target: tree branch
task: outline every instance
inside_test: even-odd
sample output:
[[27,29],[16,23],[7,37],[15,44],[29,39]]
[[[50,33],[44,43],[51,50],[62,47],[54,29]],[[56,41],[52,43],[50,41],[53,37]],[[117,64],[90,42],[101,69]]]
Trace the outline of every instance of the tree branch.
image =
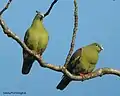
[[64,67],[65,65],[65,68],[68,63],[70,59],[73,52],[75,43],[76,35],[78,28],[78,9],[76,0],[74,0],[74,9],[75,7],[74,12],[74,26],[72,39],[70,49],[65,62]]
[[[95,71],[90,74],[92,75],[86,74],[84,77],[84,78],[81,76],[76,76],[72,74],[63,66],[56,66],[52,64],[45,63],[39,56],[39,55],[36,54],[30,50],[20,38],[9,29],[5,23],[6,22],[2,19],[1,15],[2,15],[4,11],[2,12],[0,12],[1,13],[0,18],[0,23],[1,27],[3,30],[4,34],[5,34],[9,37],[16,41],[22,48],[30,54],[34,56],[39,63],[41,67],[47,68],[58,72],[61,72],[66,75],[73,80],[78,81],[82,81],[94,78],[100,76],[108,74],[112,74],[120,77],[120,70],[116,70],[111,68],[104,68],[98,69]],[[8,5],[9,7],[9,4]]]
[[100,77],[104,75],[111,75],[109,74],[114,75],[115,75],[120,77],[120,70],[118,70],[110,68],[101,68],[99,69],[98,69],[93,72],[89,74],[84,75],[84,77],[80,76],[76,76],[71,74],[65,69],[64,68],[64,73],[67,73],[64,75],[66,75],[72,79],[72,80],[77,81],[83,81],[91,79],[98,77]]
[[58,0],[54,0],[51,5],[47,12],[44,14],[44,18],[45,17],[48,15],[49,15],[50,12],[54,5]]
[[6,9],[8,9],[9,6],[12,1],[13,0],[9,0],[5,7],[0,11],[0,17]]

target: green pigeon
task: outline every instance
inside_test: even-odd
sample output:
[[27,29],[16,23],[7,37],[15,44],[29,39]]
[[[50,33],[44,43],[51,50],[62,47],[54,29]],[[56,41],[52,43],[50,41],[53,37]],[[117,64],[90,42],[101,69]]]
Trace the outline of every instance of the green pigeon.
[[[43,19],[44,17],[40,12],[38,13],[37,13],[33,20],[31,25],[27,30],[25,34],[24,41],[28,48],[30,49],[41,57],[42,53],[44,52],[46,48],[48,43],[49,37],[48,33],[44,27],[43,23]],[[22,74],[27,74],[29,73],[33,63],[35,60],[35,58],[29,54],[24,50],[23,51],[23,63],[22,70]]]
[[[97,63],[99,57],[99,53],[100,53],[102,49],[103,51],[103,47],[101,46],[97,43],[93,43],[91,44],[86,46],[78,49],[78,51],[77,49],[73,55],[72,55],[70,60],[68,64],[65,66],[70,73],[74,75],[79,75],[84,76],[84,74],[86,74],[91,73],[94,69]],[[71,79],[68,77],[64,75],[62,79],[59,84],[58,84],[56,88],[62,90],[70,83]]]

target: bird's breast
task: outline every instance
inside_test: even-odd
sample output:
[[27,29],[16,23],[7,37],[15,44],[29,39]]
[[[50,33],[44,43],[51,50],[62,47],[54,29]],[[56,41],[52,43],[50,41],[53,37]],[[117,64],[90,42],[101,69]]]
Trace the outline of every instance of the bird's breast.
[[86,61],[91,64],[96,64],[98,60],[98,52],[95,50],[89,50],[87,51],[83,51],[83,56]]
[[28,44],[28,47],[33,50],[38,51],[41,49],[47,48],[46,47],[48,43],[48,37],[49,39],[47,31],[42,28],[43,29],[31,29],[29,35],[28,42],[27,40]]

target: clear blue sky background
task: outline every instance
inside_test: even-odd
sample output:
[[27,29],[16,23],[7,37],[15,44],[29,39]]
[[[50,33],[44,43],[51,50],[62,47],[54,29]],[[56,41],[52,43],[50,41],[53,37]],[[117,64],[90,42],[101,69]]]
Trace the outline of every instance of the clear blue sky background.
[[[120,78],[113,76],[109,75],[82,82],[74,82],[70,83],[68,87],[63,91],[56,90],[56,86],[61,79],[62,73],[55,72],[51,70],[47,69],[41,68],[37,62],[35,62],[30,73],[26,76],[23,76],[21,72],[22,62],[22,50],[20,46],[13,40],[4,35],[0,27],[0,92],[1,96],[3,95],[3,92],[26,92],[27,94],[22,96],[81,96],[120,96]],[[120,41],[119,43],[120,37],[120,1],[118,0],[115,1],[111,0],[77,0],[79,8],[79,28],[76,39],[75,50],[78,48],[93,42],[97,42],[103,45],[105,50],[100,54],[100,58],[96,67],[98,68],[105,67],[109,67],[113,68],[120,69]],[[44,60],[50,63],[57,65],[63,65],[67,54],[69,49],[72,34],[73,26],[73,0],[58,0],[57,4],[54,7],[50,15],[44,20],[44,24],[49,33],[50,37],[49,43],[47,48],[43,56]],[[46,11],[53,0],[14,0],[8,10],[4,13],[3,17],[11,30],[14,32],[23,40],[24,35],[26,30],[30,25],[35,15],[35,11],[38,10],[44,13]],[[6,4],[7,0],[0,0],[0,10]]]

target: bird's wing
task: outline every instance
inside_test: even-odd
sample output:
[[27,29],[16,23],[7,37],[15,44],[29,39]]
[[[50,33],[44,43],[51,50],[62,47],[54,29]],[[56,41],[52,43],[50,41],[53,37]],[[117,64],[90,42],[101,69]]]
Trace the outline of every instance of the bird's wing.
[[25,34],[24,39],[25,44],[27,44],[28,39],[29,35],[29,29],[28,29]]
[[72,56],[66,68],[70,71],[72,71],[72,68],[73,70],[76,66],[76,65],[80,63],[81,54],[82,50],[82,48],[79,48],[79,49],[75,51],[75,52]]

